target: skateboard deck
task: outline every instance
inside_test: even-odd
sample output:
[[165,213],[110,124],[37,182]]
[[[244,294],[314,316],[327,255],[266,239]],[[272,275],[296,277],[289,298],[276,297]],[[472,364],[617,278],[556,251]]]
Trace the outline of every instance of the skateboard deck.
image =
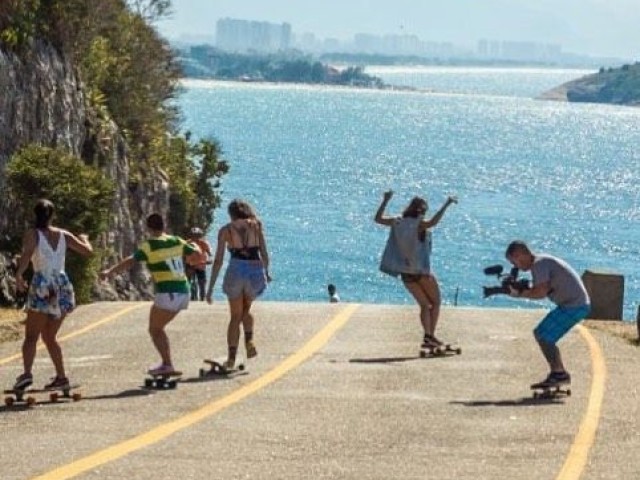
[[199,372],[200,379],[201,378],[213,375],[222,375],[224,376],[243,371],[245,370],[245,365],[242,359],[237,359],[234,367],[230,369],[225,367],[224,364],[227,358],[221,358],[217,359],[205,359],[202,361],[210,367],[208,368],[201,368]]
[[449,344],[445,344],[435,347],[422,346],[420,350],[420,357],[422,358],[443,356],[454,355],[459,355],[463,352],[460,347]]
[[179,371],[175,371],[168,374],[152,374],[147,371],[147,378],[145,378],[144,383],[145,388],[162,389],[175,389],[179,380],[183,373]]
[[80,400],[82,397],[80,392],[72,392],[81,386],[77,384],[73,384],[65,387],[35,389],[29,387],[25,389],[10,389],[2,391],[5,395],[4,401],[5,405],[9,407],[17,403],[23,403],[30,407],[36,403],[36,397],[33,395],[44,395],[48,394],[50,403],[55,403],[63,399],[69,399],[75,402]]
[[571,390],[568,384],[559,384],[561,385],[545,386],[531,386],[531,390],[533,391],[532,395],[534,399],[552,399],[563,396],[571,396]]

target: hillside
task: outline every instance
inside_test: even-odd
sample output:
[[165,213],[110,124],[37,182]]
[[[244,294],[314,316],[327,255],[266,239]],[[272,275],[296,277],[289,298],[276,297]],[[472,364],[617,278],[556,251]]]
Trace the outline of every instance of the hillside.
[[624,65],[619,68],[600,69],[600,71],[563,84],[540,95],[539,99],[575,102],[598,103],[633,106],[640,106],[640,62],[630,65]]

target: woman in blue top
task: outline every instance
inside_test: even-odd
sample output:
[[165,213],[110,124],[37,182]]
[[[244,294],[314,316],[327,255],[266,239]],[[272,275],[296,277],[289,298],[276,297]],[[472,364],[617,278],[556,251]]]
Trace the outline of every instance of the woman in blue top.
[[428,209],[427,201],[418,196],[413,198],[400,217],[392,217],[384,215],[386,207],[393,195],[393,191],[388,191],[383,194],[383,199],[375,215],[375,222],[391,228],[380,266],[380,270],[395,277],[400,276],[406,289],[410,292],[420,306],[420,319],[424,332],[423,347],[434,348],[443,344],[435,336],[435,330],[438,320],[441,302],[441,295],[437,280],[431,269],[430,260],[432,243],[430,229],[439,223],[447,208],[452,204],[457,203],[457,198],[449,196],[443,205],[431,219],[426,219],[425,215]]

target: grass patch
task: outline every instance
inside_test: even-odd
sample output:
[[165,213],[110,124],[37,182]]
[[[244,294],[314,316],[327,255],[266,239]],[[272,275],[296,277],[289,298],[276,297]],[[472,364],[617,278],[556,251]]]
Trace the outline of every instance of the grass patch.
[[23,328],[23,322],[26,317],[24,311],[10,308],[0,308],[0,343],[10,341],[17,340],[21,335]]

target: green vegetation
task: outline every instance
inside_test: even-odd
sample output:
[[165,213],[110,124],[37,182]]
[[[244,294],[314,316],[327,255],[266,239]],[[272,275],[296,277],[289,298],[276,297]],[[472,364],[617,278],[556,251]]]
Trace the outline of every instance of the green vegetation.
[[[98,169],[87,165],[80,159],[72,156],[63,151],[44,147],[30,146],[21,150],[14,155],[7,168],[8,194],[14,207],[14,217],[28,221],[33,219],[33,207],[39,198],[49,198],[56,207],[56,224],[76,234],[85,233],[94,238],[105,231],[108,222],[114,191],[114,184],[104,177]],[[85,303],[90,300],[91,286],[96,278],[101,256],[96,255],[88,259],[73,255],[67,263],[68,272],[75,286],[78,303]],[[19,238],[13,238],[16,243]]]
[[640,61],[633,64],[626,64],[617,69],[601,67],[598,73],[570,82],[566,85],[567,91],[567,100],[574,102],[582,102],[605,103],[625,105],[640,105]]
[[355,66],[340,69],[324,64],[308,55],[293,52],[274,54],[239,54],[226,52],[206,45],[193,47],[187,52],[183,52],[186,76],[199,77],[204,77],[227,80],[259,81],[346,85],[374,88],[383,88],[385,85],[380,78],[368,75],[364,71],[363,67]]
[[[220,201],[219,195],[220,179],[230,168],[221,158],[221,148],[215,140],[204,140],[192,144],[188,135],[179,134],[178,113],[173,102],[182,74],[174,53],[153,27],[153,23],[167,14],[171,0],[1,0],[0,5],[0,48],[12,51],[27,64],[40,41],[54,46],[64,58],[70,59],[82,82],[89,112],[88,133],[89,141],[84,146],[81,159],[70,159],[60,152],[30,147],[16,154],[11,162],[12,196],[32,206],[32,199],[44,194],[65,210],[58,216],[74,223],[66,225],[70,230],[88,232],[92,238],[106,230],[106,216],[111,206],[103,203],[103,185],[94,192],[78,192],[79,181],[73,188],[73,196],[64,197],[73,183],[62,168],[44,167],[40,160],[74,166],[69,174],[84,178],[99,171],[80,169],[80,163],[97,168],[107,167],[115,156],[100,143],[114,134],[113,123],[117,125],[126,140],[130,174],[133,183],[152,182],[148,172],[164,172],[169,179],[171,212],[169,223],[174,232],[184,232],[193,222],[205,229],[209,227]],[[131,211],[143,216],[150,212],[138,212],[137,205],[131,204]],[[28,171],[27,164],[33,160],[39,165]],[[99,201],[91,195],[98,195]]]

